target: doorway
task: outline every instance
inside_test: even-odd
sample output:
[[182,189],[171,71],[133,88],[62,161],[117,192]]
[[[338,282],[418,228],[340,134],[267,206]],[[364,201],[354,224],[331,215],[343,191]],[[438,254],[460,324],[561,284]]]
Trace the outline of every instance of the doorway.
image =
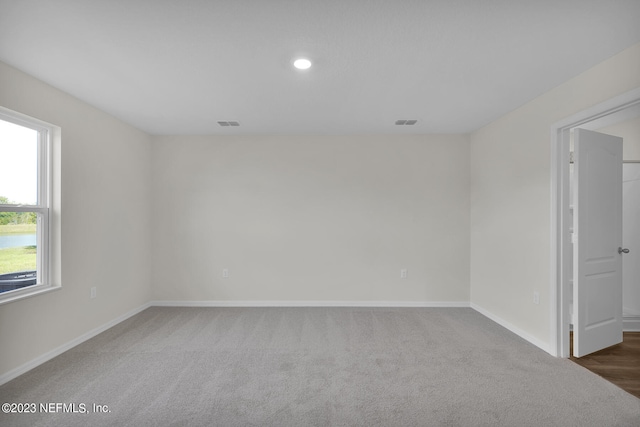
[[[551,296],[553,300],[551,306],[552,344],[558,357],[569,357],[570,347],[571,304],[572,300],[571,285],[573,261],[573,246],[571,240],[572,221],[570,207],[571,194],[570,177],[570,152],[571,130],[578,127],[591,130],[606,129],[640,116],[640,88],[639,88],[572,116],[552,126],[552,264]],[[630,322],[625,322],[625,329],[633,328],[633,316],[628,313]],[[625,157],[636,156],[640,161],[640,145],[636,154],[625,153]],[[636,324],[640,324],[639,317]]]
[[[623,164],[623,244],[625,248],[629,248],[630,252],[623,265],[623,314],[627,330],[640,331],[640,162]],[[640,117],[637,122],[640,129]]]
[[[603,209],[607,214],[598,218],[616,223],[611,217],[617,211],[617,226],[612,229],[605,223],[586,229],[586,236],[605,238],[605,247],[613,246],[620,252],[610,259],[617,264],[618,279],[614,280],[614,267],[604,262],[605,258],[594,258],[594,263],[583,267],[591,272],[586,276],[580,275],[582,285],[580,309],[581,315],[577,316],[577,296],[573,288],[578,279],[576,270],[573,271],[574,280],[569,285],[571,326],[573,331],[572,355],[578,357],[621,342],[623,330],[630,331],[639,330],[634,326],[640,319],[640,217],[640,111],[633,117],[628,117],[630,111],[610,115],[608,126],[602,127],[597,122],[582,126],[571,133],[570,146],[577,160],[576,142],[578,130],[583,133],[588,132],[585,128],[595,131],[598,139],[605,138],[604,147],[613,147],[613,141],[618,141],[620,152],[616,169],[619,175],[613,188],[618,190],[619,196],[606,202],[608,196],[617,192],[609,187],[605,196],[595,196],[596,209]],[[570,171],[570,193],[574,208],[571,212],[574,216],[578,205],[576,193],[575,163],[569,165]],[[608,175],[597,175],[597,181],[591,186],[600,187]],[[605,280],[592,269],[597,265],[600,270],[607,272]],[[573,268],[576,268],[576,242],[573,243]],[[580,345],[575,343],[576,338],[591,336],[587,341],[582,340]],[[616,307],[616,315],[604,307]],[[605,227],[606,232],[598,234],[600,227]],[[581,190],[582,197],[587,197],[586,190]],[[607,160],[605,155],[597,164]],[[587,207],[584,200],[579,206]],[[589,246],[594,250],[593,240]],[[575,231],[577,226],[573,217]],[[595,298],[592,303],[588,298]],[[618,322],[610,323],[615,318]],[[598,214],[592,210],[590,214]],[[604,332],[598,333],[598,328]]]
[[630,252],[624,255],[623,272],[623,313],[625,331],[640,331],[640,108],[635,107],[618,114],[622,121],[599,128],[599,132],[615,135],[623,138],[625,152],[623,166],[623,247],[628,248]]

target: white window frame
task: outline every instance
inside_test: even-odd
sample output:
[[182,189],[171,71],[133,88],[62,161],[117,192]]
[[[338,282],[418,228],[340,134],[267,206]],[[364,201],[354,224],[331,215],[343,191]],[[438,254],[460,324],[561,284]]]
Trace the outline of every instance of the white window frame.
[[37,216],[37,258],[36,262],[37,274],[36,284],[10,291],[0,293],[0,304],[17,300],[43,293],[60,288],[53,284],[51,272],[51,230],[50,223],[52,195],[52,139],[55,131],[55,127],[37,119],[0,107],[0,120],[8,122],[34,130],[38,132],[37,162],[38,184],[37,203],[33,205],[0,205],[0,212],[35,212]]

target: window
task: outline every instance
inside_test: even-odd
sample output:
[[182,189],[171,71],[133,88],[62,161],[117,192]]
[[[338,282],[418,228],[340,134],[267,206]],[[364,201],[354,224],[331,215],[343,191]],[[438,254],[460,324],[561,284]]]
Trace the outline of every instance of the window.
[[0,108],[0,303],[35,294],[52,288],[50,276],[50,189],[51,185],[50,150],[53,127],[49,127],[38,120]]

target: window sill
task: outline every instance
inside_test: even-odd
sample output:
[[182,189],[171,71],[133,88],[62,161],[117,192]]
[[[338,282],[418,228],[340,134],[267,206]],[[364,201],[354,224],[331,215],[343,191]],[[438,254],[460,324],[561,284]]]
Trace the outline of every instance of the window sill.
[[55,286],[48,286],[40,285],[35,289],[26,289],[22,292],[4,296],[5,295],[0,294],[0,305],[24,299],[54,291],[61,289],[62,287],[61,285]]

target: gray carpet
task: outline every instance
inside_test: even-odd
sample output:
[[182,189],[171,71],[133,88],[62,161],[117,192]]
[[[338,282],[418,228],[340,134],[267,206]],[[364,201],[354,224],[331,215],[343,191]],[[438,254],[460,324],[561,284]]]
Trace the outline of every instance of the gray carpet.
[[172,425],[233,426],[640,426],[640,400],[570,361],[552,357],[470,309],[380,308],[164,308],[152,307],[1,387],[0,402],[74,403],[76,410],[92,412],[94,403],[108,406],[110,413],[68,413],[0,414],[0,426],[155,426]]

